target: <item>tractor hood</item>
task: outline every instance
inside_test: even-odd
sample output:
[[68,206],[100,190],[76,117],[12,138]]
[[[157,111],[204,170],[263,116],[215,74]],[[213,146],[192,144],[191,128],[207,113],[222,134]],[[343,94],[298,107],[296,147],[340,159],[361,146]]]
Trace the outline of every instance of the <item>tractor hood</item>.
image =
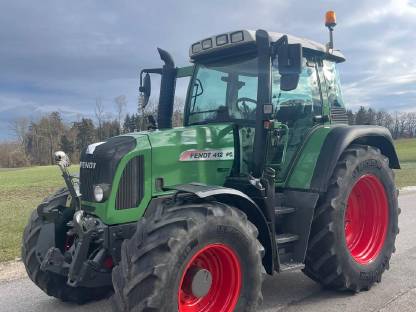
[[[235,155],[234,148],[234,138],[232,125],[228,124],[219,124],[217,125],[201,125],[183,128],[176,128],[164,130],[159,130],[151,132],[146,132],[151,146],[152,172],[153,181],[158,178],[163,179],[163,186],[170,186],[199,181],[197,182],[215,185],[222,185],[229,174],[233,164]],[[155,194],[161,190],[154,190]]]
[[[143,215],[151,199],[156,196],[166,194],[164,187],[196,182],[212,185],[223,185],[232,170],[235,156],[233,126],[229,124],[217,124],[215,125],[200,125],[191,127],[130,133],[112,138],[103,143],[92,144],[85,149],[81,156],[81,170],[80,181],[82,197],[82,207],[101,218],[105,224],[115,224],[138,218]],[[96,185],[109,186],[109,192],[102,202],[96,202],[93,191]]]

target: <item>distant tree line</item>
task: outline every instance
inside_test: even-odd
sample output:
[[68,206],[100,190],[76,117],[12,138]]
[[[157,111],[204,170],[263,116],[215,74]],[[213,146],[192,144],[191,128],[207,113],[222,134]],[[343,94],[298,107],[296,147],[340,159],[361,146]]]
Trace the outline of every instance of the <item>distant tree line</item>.
[[[19,118],[10,123],[10,129],[14,134],[17,140],[0,143],[0,167],[21,167],[35,165],[47,165],[54,164],[54,151],[62,150],[68,154],[73,163],[79,162],[80,152],[88,145],[95,142],[104,141],[111,137],[130,132],[152,129],[152,124],[149,124],[149,118],[156,120],[157,108],[154,99],[144,109],[139,102],[137,113],[126,114],[125,110],[127,102],[125,96],[119,96],[114,99],[116,114],[106,112],[100,98],[96,99],[94,110],[95,119],[80,116],[76,122],[64,122],[59,112],[53,112],[38,119],[30,121],[26,118]],[[183,125],[183,100],[176,97],[174,109],[173,126],[179,126]]]
[[376,125],[386,127],[391,133],[394,139],[403,138],[411,138],[416,137],[416,112],[395,112],[391,113],[381,110],[377,110],[370,108],[360,107],[358,111],[354,112],[350,110],[347,111],[349,124],[352,125]]
[[[105,112],[101,99],[97,97],[94,112],[95,118],[79,117],[77,121],[69,123],[63,121],[59,112],[53,112],[38,119],[30,121],[26,118],[17,119],[10,123],[10,130],[15,134],[16,140],[0,143],[0,167],[19,167],[35,165],[49,165],[54,163],[53,155],[55,151],[62,150],[66,152],[74,163],[78,163],[80,153],[86,146],[92,143],[105,140],[111,137],[124,133],[151,129],[155,125],[151,122],[157,119],[157,108],[156,101],[152,100],[144,109],[139,101],[137,113],[125,113],[126,99],[123,95],[114,99],[116,114]],[[379,125],[389,129],[394,139],[416,137],[416,112],[399,112],[389,113],[382,110],[377,110],[370,108],[361,107],[357,112],[347,111],[349,124],[354,125]],[[173,126],[182,126],[184,101],[180,98],[175,98],[173,118]]]

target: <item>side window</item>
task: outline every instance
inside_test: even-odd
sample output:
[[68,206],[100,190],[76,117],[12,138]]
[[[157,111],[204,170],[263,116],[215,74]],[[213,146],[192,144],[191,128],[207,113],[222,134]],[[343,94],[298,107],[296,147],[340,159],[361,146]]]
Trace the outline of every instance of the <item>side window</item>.
[[234,118],[249,120],[255,120],[256,107],[258,82],[258,76],[246,76],[240,75],[235,83],[238,90],[237,93],[237,98],[233,104],[232,102],[232,107],[235,112],[232,113]]
[[257,96],[258,78],[253,76],[245,76],[241,75],[239,76],[238,87],[238,98],[247,98],[252,99],[256,102]]
[[220,105],[225,105],[226,101],[226,95],[227,83],[222,78],[228,76],[222,72],[208,69],[204,67],[200,67],[197,74],[197,78],[192,90],[191,103],[189,122],[194,123],[204,120],[215,118]]
[[331,107],[345,108],[344,104],[341,89],[340,81],[338,73],[336,70],[335,63],[327,61],[323,61],[323,71],[327,86],[327,91],[330,108]]
[[174,102],[172,121],[173,128],[174,127],[179,127],[183,126],[184,120],[184,113],[185,101],[187,93],[187,89],[190,81],[191,76],[184,76],[176,79],[176,84]]
[[304,60],[303,68],[297,88],[291,91],[284,91],[280,90],[280,75],[278,72],[277,64],[273,64],[272,77],[272,101],[276,119],[286,125],[289,129],[286,143],[282,144],[277,144],[275,148],[271,150],[269,157],[270,163],[278,163],[278,180],[283,181],[290,167],[290,164],[296,155],[298,150],[304,141],[310,130],[314,125],[313,116],[322,115],[322,105],[321,94],[318,81],[316,63]]
[[277,68],[277,64],[273,64],[272,79],[272,101],[277,119],[290,127],[297,121],[304,118],[310,119],[310,123],[312,126],[312,116],[320,115],[322,110],[322,104],[315,63],[305,62],[302,73],[301,73],[298,86],[295,90],[289,91],[284,91],[280,90],[280,75]]

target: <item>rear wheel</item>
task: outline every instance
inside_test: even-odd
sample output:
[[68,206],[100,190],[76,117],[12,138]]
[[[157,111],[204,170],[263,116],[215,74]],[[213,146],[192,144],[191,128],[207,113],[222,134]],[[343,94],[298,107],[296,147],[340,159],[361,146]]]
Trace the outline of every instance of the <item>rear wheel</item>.
[[394,173],[389,167],[388,159],[377,149],[369,146],[357,146],[349,147],[342,155],[331,178],[328,191],[319,202],[312,227],[306,259],[304,272],[311,278],[327,287],[337,289],[347,289],[355,291],[368,290],[376,282],[380,282],[383,272],[389,268],[389,262],[394,249],[395,238],[398,232],[398,208],[397,193],[394,182]]
[[261,260],[263,248],[257,239],[257,230],[242,212],[222,203],[211,202],[209,203],[182,205],[169,208],[159,217],[155,216],[140,220],[136,234],[130,239],[124,242],[122,248],[122,261],[113,271],[113,283],[115,291],[113,306],[116,311],[213,312],[255,311],[261,299]]

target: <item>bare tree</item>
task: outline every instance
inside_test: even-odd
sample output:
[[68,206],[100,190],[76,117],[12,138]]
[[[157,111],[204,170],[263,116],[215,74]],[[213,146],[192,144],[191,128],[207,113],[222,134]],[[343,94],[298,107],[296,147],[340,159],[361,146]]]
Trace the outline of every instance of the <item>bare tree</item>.
[[393,122],[393,130],[392,134],[394,139],[397,139],[399,136],[400,132],[400,128],[399,121],[400,117],[399,112],[395,111],[394,113]]
[[26,118],[17,118],[9,123],[9,128],[13,133],[16,137],[20,145],[24,148],[26,144],[26,135],[28,130],[29,124],[29,120]]
[[185,102],[183,98],[179,97],[175,97],[174,100],[173,114],[173,118],[172,123],[174,127],[176,127],[183,126],[183,122],[184,108]]
[[399,116],[399,136],[402,137],[405,135],[406,128],[406,124],[407,120],[406,117],[406,113],[400,113]]
[[416,124],[416,113],[412,112],[410,112],[406,114],[406,120],[407,133],[409,137],[413,137],[415,136]]
[[95,107],[95,116],[97,120],[98,124],[98,139],[101,140],[102,140],[102,125],[104,117],[104,107],[102,103],[102,101],[100,97],[98,97],[96,98]]
[[153,118],[155,121],[157,118],[157,103],[154,99],[150,98],[146,106],[143,106],[143,97],[139,95],[138,102],[138,130],[147,130],[149,126],[150,126],[148,122],[149,118]]
[[23,167],[29,165],[29,160],[25,154],[21,152],[21,147],[19,143],[15,142],[0,142],[0,168],[7,167],[5,168],[19,167]]
[[127,99],[125,95],[119,95],[121,96],[117,96],[114,100],[116,107],[116,109],[118,121],[120,131],[118,132],[121,132],[122,126],[122,122],[124,118],[123,113],[127,103]]

